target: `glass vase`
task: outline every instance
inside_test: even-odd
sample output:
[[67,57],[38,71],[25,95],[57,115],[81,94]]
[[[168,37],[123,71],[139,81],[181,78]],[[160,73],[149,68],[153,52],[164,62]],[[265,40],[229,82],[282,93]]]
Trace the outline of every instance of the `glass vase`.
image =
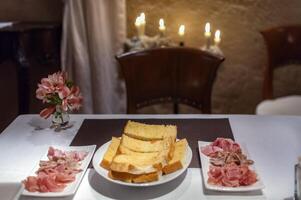
[[69,113],[66,111],[62,110],[60,106],[56,106],[56,109],[52,116],[52,120],[53,126],[58,127],[66,127],[64,126],[68,125],[70,118]]

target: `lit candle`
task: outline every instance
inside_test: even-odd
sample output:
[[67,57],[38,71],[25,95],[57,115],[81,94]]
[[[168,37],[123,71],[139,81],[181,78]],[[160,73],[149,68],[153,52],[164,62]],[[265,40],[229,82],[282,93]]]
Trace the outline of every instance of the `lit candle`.
[[146,24],[145,15],[143,11],[140,15],[140,21],[141,27],[140,25],[141,31],[141,35],[144,35],[145,33],[145,26]]
[[218,46],[218,45],[221,41],[221,34],[220,30],[216,30],[214,40],[216,46]]
[[145,13],[143,11],[140,15],[141,24],[145,24],[146,23],[145,18]]
[[185,30],[185,26],[184,25],[180,25],[178,32],[178,34],[180,37],[180,46],[184,46],[184,40]]
[[135,26],[138,27],[141,25],[140,20],[140,16],[138,16],[135,21]]
[[138,37],[142,36],[141,35],[141,20],[139,15],[136,19],[135,24],[135,25],[137,32]]
[[166,28],[164,22],[165,21],[161,18],[159,21],[159,27],[160,35],[163,36],[164,36],[164,35]]
[[205,36],[206,38],[211,37],[210,24],[208,21],[205,26]]
[[211,37],[210,24],[208,21],[205,26],[205,35],[204,33],[206,40],[206,48],[209,49],[210,47],[210,39]]
[[185,26],[184,25],[180,25],[178,32],[178,34],[182,39],[184,37],[185,33]]

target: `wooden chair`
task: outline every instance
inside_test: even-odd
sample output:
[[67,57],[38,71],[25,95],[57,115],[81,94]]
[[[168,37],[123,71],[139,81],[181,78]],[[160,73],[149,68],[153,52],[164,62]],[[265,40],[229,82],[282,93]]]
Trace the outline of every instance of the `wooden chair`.
[[286,66],[287,64],[294,63],[301,64],[301,25],[296,25],[294,26],[283,26],[265,30],[261,32],[265,41],[267,49],[268,55],[268,62],[264,69],[264,78],[262,92],[264,101],[259,104],[256,109],[256,114],[284,114],[301,115],[301,96],[290,96],[278,98],[274,99],[273,90],[273,73],[276,68]]
[[287,26],[274,28],[265,30],[261,32],[265,41],[267,49],[268,55],[268,64],[264,68],[263,96],[263,99],[273,99],[273,72],[275,68],[283,66],[290,63],[301,63],[301,24],[296,26]]
[[159,103],[171,102],[174,103],[174,113],[178,113],[178,104],[181,103],[200,109],[204,113],[211,113],[211,96],[212,86],[214,82],[219,65],[224,61],[223,57],[213,55],[198,49],[188,48],[184,48],[158,48],[126,53],[117,57],[118,62],[120,63],[125,80],[127,92],[127,113],[137,113],[137,109],[147,106]]

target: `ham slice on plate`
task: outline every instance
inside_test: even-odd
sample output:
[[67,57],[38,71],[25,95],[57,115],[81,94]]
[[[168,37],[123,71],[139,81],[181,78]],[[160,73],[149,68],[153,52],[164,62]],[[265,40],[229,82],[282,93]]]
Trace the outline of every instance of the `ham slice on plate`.
[[226,186],[231,187],[235,187],[251,185],[257,181],[257,176],[255,172],[249,169],[250,168],[246,165],[237,165],[233,163],[220,167],[221,166],[215,166],[211,165],[209,168],[208,175],[208,183],[216,185]]
[[240,145],[232,140],[233,139],[225,138],[217,138],[216,140],[209,145],[206,146],[201,148],[201,152],[207,156],[211,157],[215,157],[217,152],[224,151],[236,153],[240,153],[241,151]]
[[67,185],[65,184],[75,181],[77,172],[78,173],[82,170],[79,168],[81,164],[80,162],[86,157],[88,153],[83,151],[64,151],[50,147],[47,156],[49,160],[45,161],[40,161],[40,167],[36,172],[36,176],[31,176],[27,177],[27,179],[23,181],[25,189],[31,192],[43,192],[41,193],[50,192],[62,192]]
[[35,192],[40,190],[40,189],[37,182],[37,177],[33,176],[28,176],[30,177],[27,177],[26,181],[23,182],[25,186],[26,189],[31,192]]
[[254,161],[247,159],[247,155],[243,154],[239,144],[228,138],[218,138],[211,143],[200,148],[201,153],[209,157],[209,163],[208,178],[207,182],[212,185],[222,186],[229,187],[233,187],[248,186],[254,184],[257,180],[257,174],[248,167],[254,163]]

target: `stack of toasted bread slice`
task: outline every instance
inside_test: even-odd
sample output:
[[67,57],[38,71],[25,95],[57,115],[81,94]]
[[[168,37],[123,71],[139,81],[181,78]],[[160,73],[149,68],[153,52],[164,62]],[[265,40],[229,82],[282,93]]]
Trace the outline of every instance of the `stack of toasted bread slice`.
[[158,180],[162,174],[169,174],[182,168],[185,162],[187,146],[189,146],[185,138],[176,142],[177,134],[177,130],[176,126],[168,125],[151,125],[130,121],[128,121],[120,138],[113,137],[100,165],[109,171],[108,175],[110,178],[127,182],[138,183],[150,182]]

